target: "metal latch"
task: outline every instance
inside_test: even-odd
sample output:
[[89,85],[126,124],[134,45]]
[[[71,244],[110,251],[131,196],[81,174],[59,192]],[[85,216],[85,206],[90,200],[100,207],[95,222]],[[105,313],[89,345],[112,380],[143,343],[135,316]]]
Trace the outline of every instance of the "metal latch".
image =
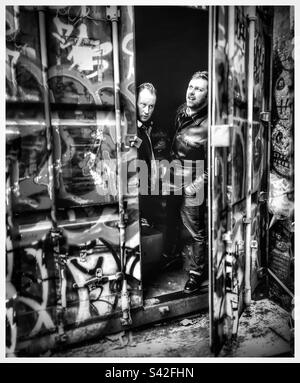
[[212,125],[211,128],[211,144],[212,146],[221,147],[229,147],[230,145],[230,128],[233,126],[226,124],[228,125],[223,124],[225,125]]
[[266,202],[268,199],[268,193],[266,192],[260,192],[259,196],[258,200],[259,198],[259,202]]
[[252,222],[251,218],[247,218],[246,215],[243,219],[243,223],[246,224],[251,224],[251,220]]
[[106,18],[109,20],[113,21],[118,20],[119,16],[120,18],[120,13],[117,7],[118,6],[106,6]]
[[235,253],[238,257],[239,256],[244,253],[245,242],[242,240],[238,240],[240,241],[236,241],[235,246]]
[[257,270],[257,274],[258,278],[262,278],[265,274],[265,270],[266,271],[263,267],[259,267]]
[[232,232],[230,231],[227,232],[222,235],[222,240],[227,243],[231,243],[232,241]]
[[127,134],[125,138],[125,147],[134,147],[138,148],[140,147],[142,143],[142,139],[140,139],[137,135],[131,134]]
[[79,253],[80,261],[81,262],[87,262],[87,250],[88,249],[84,248],[80,250],[80,255]]
[[260,119],[262,122],[266,122],[267,123],[271,121],[271,113],[269,112],[261,112],[260,115]]

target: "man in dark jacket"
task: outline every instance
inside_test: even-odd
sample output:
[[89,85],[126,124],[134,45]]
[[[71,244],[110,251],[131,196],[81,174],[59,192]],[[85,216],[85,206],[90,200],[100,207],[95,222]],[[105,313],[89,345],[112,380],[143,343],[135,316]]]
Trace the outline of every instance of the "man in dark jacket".
[[[154,188],[157,177],[157,172],[150,134],[151,134],[152,126],[151,117],[155,107],[156,101],[156,88],[150,83],[143,83],[138,87],[137,108],[137,129],[138,137],[142,140],[138,152],[138,158],[141,163],[140,176],[140,201],[141,223],[147,225],[151,222],[151,218],[153,211],[153,207],[151,207],[151,184]],[[141,165],[146,165],[145,167]]]
[[171,147],[171,158],[180,164],[179,169],[183,177],[182,189],[183,193],[180,211],[182,222],[190,234],[190,238],[192,243],[192,253],[188,256],[189,278],[185,285],[184,290],[187,294],[197,291],[200,287],[202,282],[206,280],[208,276],[208,258],[206,253],[205,214],[204,186],[206,178],[207,159],[208,101],[208,73],[205,71],[194,73],[189,83],[186,92],[186,103],[179,107],[176,115],[175,124],[175,133]]

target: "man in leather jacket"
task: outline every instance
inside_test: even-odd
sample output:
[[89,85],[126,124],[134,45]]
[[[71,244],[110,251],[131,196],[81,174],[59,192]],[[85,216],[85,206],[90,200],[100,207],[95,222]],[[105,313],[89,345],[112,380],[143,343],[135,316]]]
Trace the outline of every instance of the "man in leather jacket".
[[140,201],[141,223],[147,226],[151,220],[153,209],[151,205],[151,185],[155,185],[157,174],[157,170],[155,165],[155,161],[152,143],[150,135],[152,128],[152,121],[150,120],[155,107],[157,95],[155,87],[150,83],[143,83],[138,87],[137,108],[137,132],[141,142],[138,151],[138,158],[141,163],[140,173],[142,177],[140,181]]
[[208,73],[205,71],[194,73],[189,83],[186,92],[186,103],[180,106],[177,112],[175,120],[175,133],[171,147],[171,159],[176,161],[181,164],[181,170],[185,177],[182,186],[182,197],[180,211],[182,222],[188,231],[192,245],[192,252],[188,256],[188,261],[189,277],[185,285],[184,290],[187,294],[197,291],[200,287],[202,282],[206,280],[208,276],[208,257],[206,252],[205,217],[205,212],[206,204],[204,198],[204,187],[206,179],[207,159],[208,101]]

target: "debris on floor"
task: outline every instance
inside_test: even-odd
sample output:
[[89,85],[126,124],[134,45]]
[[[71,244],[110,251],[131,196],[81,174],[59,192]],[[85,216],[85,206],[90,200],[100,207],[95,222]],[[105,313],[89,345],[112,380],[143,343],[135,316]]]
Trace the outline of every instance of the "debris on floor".
[[184,326],[188,326],[194,323],[192,321],[188,319],[185,319],[181,321],[180,324],[180,325]]
[[[109,335],[99,342],[82,347],[78,347],[71,350],[60,351],[52,354],[52,357],[115,357],[119,358],[128,357],[209,357],[213,359],[214,355],[210,350],[209,327],[209,313],[203,312],[186,318],[169,321],[164,321],[145,329],[136,329],[128,332],[124,331],[114,335]],[[289,313],[273,302],[267,299],[263,299],[259,301],[253,301],[240,317],[238,335],[235,342],[221,350],[219,357],[272,357],[284,354],[290,353],[290,342]]]
[[250,306],[243,312],[239,321],[238,335],[236,343],[231,349],[225,348],[221,351],[219,356],[226,357],[269,357],[291,353],[290,342],[289,313],[272,301],[268,299],[264,299],[257,301],[252,301]]

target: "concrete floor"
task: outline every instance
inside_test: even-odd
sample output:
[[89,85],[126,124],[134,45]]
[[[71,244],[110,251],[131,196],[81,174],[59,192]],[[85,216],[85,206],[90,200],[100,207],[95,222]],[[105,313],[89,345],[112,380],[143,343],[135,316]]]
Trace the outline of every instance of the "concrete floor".
[[[208,313],[201,313],[192,317],[160,323],[149,328],[123,332],[97,340],[90,344],[51,354],[51,357],[73,358],[78,357],[115,357],[119,358],[134,357],[214,357],[209,348],[209,322]],[[288,325],[289,314],[273,302],[267,299],[263,299],[259,301],[253,301],[250,307],[242,315],[240,319],[238,338],[232,348],[223,348],[219,357],[270,357],[290,352],[290,331]]]
[[[188,277],[186,272],[181,268],[178,269],[165,271],[153,275],[152,279],[147,281],[143,283],[144,295],[144,299],[159,297],[165,294],[168,294],[176,292],[183,291],[186,282]],[[202,286],[207,286],[209,282],[207,281],[202,282]]]
[[290,337],[291,339],[290,329],[288,324],[289,320],[289,313],[269,299],[264,299],[259,301],[253,301],[249,308],[243,312],[239,322],[238,338],[236,344],[230,349],[223,348],[219,356],[222,357],[270,357],[283,354],[290,353]]

